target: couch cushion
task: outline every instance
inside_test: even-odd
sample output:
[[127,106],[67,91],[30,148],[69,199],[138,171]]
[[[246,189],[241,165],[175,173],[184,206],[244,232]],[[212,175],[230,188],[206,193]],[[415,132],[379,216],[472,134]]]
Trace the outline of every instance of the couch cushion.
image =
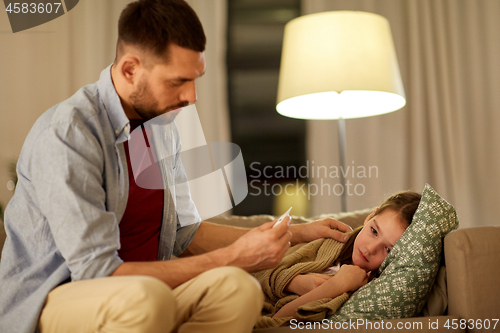
[[[462,229],[452,232],[445,238],[444,245],[447,274],[448,304],[448,313],[476,323],[480,320],[488,319],[492,329],[494,323],[493,319],[499,319],[500,313],[500,290],[498,286],[500,273],[499,259],[500,253],[500,227],[479,227]],[[500,322],[497,322],[495,331],[500,329]],[[469,332],[476,332],[472,328]]]
[[413,317],[421,311],[425,304],[435,279],[441,262],[442,238],[452,230],[458,227],[458,221],[455,209],[435,192],[430,186],[426,183],[421,200],[412,222],[395,245],[379,269],[380,277],[362,287],[354,293],[341,309],[330,318],[335,321],[347,321],[351,319],[388,319]]
[[221,216],[216,216],[206,220],[208,222],[214,223],[222,225],[228,225],[237,227],[248,228],[253,228],[259,226],[264,223],[269,222],[274,220],[274,217],[270,215],[256,215],[245,217],[247,216],[239,216],[233,215],[227,216],[219,215]]
[[446,314],[446,312],[448,305],[448,301],[446,279],[446,270],[445,266],[441,266],[438,272],[435,282],[432,287],[427,303],[425,305],[421,314],[424,316],[438,316]]
[[332,218],[342,222],[348,225],[353,229],[362,225],[368,215],[374,211],[377,207],[372,207],[374,208],[369,208],[361,210],[331,214],[323,214],[312,217],[306,220],[313,221],[320,220],[328,218]]
[[[370,208],[366,209],[344,213],[324,214],[308,218],[299,216],[292,216],[292,224],[302,224],[324,219],[331,218],[338,220],[354,228],[362,225],[365,219],[375,208]],[[220,216],[213,217],[207,220],[209,222],[224,225],[228,225],[246,228],[253,228],[267,222],[273,221],[276,217],[269,215],[238,216]]]

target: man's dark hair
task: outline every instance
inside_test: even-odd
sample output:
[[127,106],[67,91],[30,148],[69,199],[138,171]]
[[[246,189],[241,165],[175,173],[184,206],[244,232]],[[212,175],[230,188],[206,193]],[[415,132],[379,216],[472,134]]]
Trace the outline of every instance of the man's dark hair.
[[117,53],[115,62],[119,60],[123,54],[123,49],[125,45],[131,45],[150,52],[157,57],[167,59],[168,55],[167,50],[169,44],[174,43],[182,47],[201,52],[205,51],[206,39],[202,25],[198,17],[192,8],[184,0],[139,0],[128,5],[122,12],[119,19],[118,28],[118,36]]

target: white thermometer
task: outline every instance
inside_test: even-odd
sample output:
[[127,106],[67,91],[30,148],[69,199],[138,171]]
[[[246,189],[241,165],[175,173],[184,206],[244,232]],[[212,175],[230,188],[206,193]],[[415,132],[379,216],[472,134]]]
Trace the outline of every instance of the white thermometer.
[[[290,210],[291,212],[292,207],[290,207],[277,221],[274,225],[273,228],[280,224],[288,215],[289,217]],[[291,222],[291,219],[289,219],[288,224],[289,226]]]

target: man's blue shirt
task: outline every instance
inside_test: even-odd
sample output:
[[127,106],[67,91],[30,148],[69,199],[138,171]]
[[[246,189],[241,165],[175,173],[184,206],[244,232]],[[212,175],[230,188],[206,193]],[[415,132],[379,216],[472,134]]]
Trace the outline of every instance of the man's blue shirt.
[[[117,253],[120,246],[119,223],[124,213],[128,196],[128,173],[123,143],[130,138],[129,123],[111,79],[110,66],[101,73],[100,81],[84,87],[67,100],[52,107],[39,118],[31,130],[23,146],[17,166],[18,180],[15,193],[5,211],[5,227],[7,235],[0,264],[0,332],[34,332],[47,295],[53,289],[68,279],[75,281],[109,276],[122,262]],[[190,195],[186,177],[179,155],[181,148],[178,130],[174,121],[151,126],[157,156],[173,156],[160,162],[164,184],[169,184],[170,191],[165,191],[164,209],[161,229],[159,259],[166,260],[172,255],[182,253],[192,240],[201,220]]]

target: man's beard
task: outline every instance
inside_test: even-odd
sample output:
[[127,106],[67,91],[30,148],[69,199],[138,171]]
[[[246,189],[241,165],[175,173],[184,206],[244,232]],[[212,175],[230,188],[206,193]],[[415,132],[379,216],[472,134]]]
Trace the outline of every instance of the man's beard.
[[182,102],[175,105],[169,106],[161,110],[158,109],[158,102],[154,98],[151,90],[147,83],[146,79],[143,77],[136,91],[130,95],[130,99],[132,106],[137,114],[144,120],[150,120],[165,113],[169,111],[175,110],[190,105],[187,101]]

